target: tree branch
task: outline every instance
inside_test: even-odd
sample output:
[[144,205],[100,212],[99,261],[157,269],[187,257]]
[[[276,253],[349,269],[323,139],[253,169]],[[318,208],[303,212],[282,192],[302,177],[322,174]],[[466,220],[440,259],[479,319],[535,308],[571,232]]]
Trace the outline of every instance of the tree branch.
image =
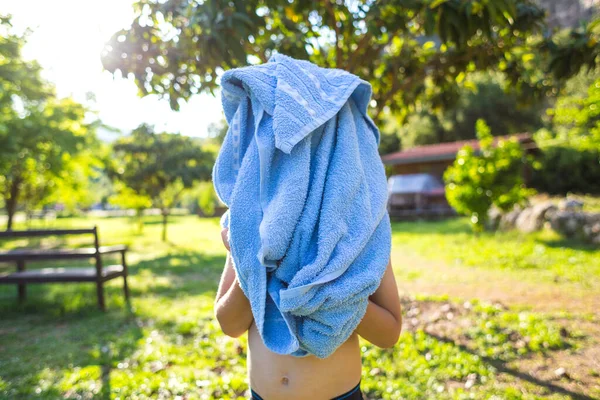
[[359,56],[359,52],[367,45],[369,41],[373,36],[371,32],[367,31],[363,36],[357,45],[357,48],[351,53],[353,53],[353,57],[351,59],[347,68],[348,73],[349,72],[353,72],[356,65],[357,61],[362,59],[363,58]]
[[332,24],[335,34],[336,63],[336,68],[342,68],[342,50],[339,44],[340,33],[340,29],[337,25],[337,20],[335,16],[335,11],[332,5],[332,0],[326,0],[325,3],[327,10],[330,17],[330,24]]
[[[472,61],[477,53],[488,52],[495,49],[488,44],[475,48],[471,48],[468,52],[442,53],[439,52],[418,69],[418,73],[402,79],[395,78],[393,82],[391,88],[378,98],[376,98],[377,103],[377,107],[372,117],[374,120],[378,119],[383,108],[396,93],[400,91],[405,92],[409,91],[413,85],[417,82],[424,80],[429,70],[437,71],[439,75],[447,75],[447,72],[442,71],[456,65],[458,63]],[[442,62],[442,57],[447,60]]]

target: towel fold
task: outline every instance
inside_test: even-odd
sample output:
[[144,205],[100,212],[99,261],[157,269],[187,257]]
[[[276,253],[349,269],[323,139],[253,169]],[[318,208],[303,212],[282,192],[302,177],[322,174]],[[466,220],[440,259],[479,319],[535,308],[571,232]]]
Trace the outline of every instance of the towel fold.
[[220,222],[229,229],[231,254],[241,288],[250,302],[256,326],[267,348],[276,353],[303,356],[312,354],[325,359],[349,338],[366,312],[369,297],[378,287],[389,260],[391,241],[391,229],[386,209],[387,191],[384,169],[378,153],[379,131],[366,113],[372,90],[368,83],[345,71],[321,68],[313,64],[277,54],[264,64],[227,71],[222,78],[222,102],[229,129],[213,170],[213,180],[218,196],[230,208]]

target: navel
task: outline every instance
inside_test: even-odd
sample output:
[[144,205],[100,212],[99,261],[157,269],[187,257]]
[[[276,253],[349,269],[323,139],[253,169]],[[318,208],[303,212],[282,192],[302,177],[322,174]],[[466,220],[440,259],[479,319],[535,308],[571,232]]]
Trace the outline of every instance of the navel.
[[281,379],[281,383],[285,386],[287,386],[289,383],[289,378],[287,376],[283,376]]

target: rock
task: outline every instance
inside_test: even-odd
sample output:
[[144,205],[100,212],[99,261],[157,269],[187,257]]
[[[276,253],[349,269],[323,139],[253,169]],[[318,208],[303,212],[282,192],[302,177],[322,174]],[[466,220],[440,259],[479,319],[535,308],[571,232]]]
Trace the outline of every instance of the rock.
[[503,230],[509,230],[514,228],[515,226],[516,221],[522,211],[522,209],[521,208],[517,206],[511,211],[503,215],[501,219],[499,227]]
[[502,211],[496,207],[492,206],[488,212],[488,218],[486,222],[486,229],[491,231],[495,231],[499,228],[502,217]]
[[581,233],[583,226],[583,219],[581,214],[579,213],[568,211],[559,211],[553,215],[553,216],[550,220],[550,224],[552,229],[562,235],[568,238],[574,237]]
[[571,379],[570,375],[569,375],[564,367],[560,367],[554,371],[555,376],[559,378],[563,378]]
[[581,211],[583,208],[584,204],[582,201],[574,199],[565,198],[559,202],[559,207],[558,205],[559,210],[564,211]]
[[534,232],[542,229],[547,218],[547,215],[553,215],[558,208],[551,202],[544,202],[535,205],[535,206],[526,208],[519,214],[515,222],[515,227],[522,232]]
[[600,244],[600,213],[598,214],[585,214],[585,222],[583,228],[583,235],[585,240],[595,244]]
[[551,228],[562,235],[568,238],[578,237],[589,242],[596,244],[600,244],[600,213],[593,214],[589,213],[566,211],[557,211],[550,219]]
[[517,217],[514,223],[514,228],[515,228],[521,231],[527,232],[535,230],[536,229],[531,230],[529,229],[532,229],[531,224],[532,208],[525,208],[525,209],[521,211],[519,215]]

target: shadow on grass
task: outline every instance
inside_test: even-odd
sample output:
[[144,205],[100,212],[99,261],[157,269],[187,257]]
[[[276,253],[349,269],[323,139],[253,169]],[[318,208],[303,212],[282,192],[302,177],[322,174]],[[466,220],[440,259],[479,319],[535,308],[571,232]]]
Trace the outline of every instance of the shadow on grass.
[[484,362],[492,366],[498,371],[512,376],[516,378],[544,388],[555,394],[559,394],[567,396],[574,400],[593,400],[595,399],[584,394],[575,392],[553,383],[547,380],[540,379],[530,374],[515,368],[508,367],[506,362],[486,356],[462,344],[460,344],[448,337],[429,332],[424,332],[430,337],[441,342],[452,344],[464,352],[477,356]]
[[539,243],[550,248],[565,249],[565,248],[582,251],[590,253],[596,252],[600,252],[600,247],[596,245],[586,242],[582,240],[571,238],[569,239],[565,238],[560,239],[548,240],[539,239],[535,240]]
[[[42,315],[32,315],[6,320],[8,328],[0,330],[0,341],[3,347],[3,359],[0,380],[10,383],[12,389],[11,398],[31,398],[40,394],[36,390],[40,382],[57,380],[67,376],[69,380],[82,383],[71,388],[70,392],[74,395],[78,392],[83,395],[89,394],[89,374],[97,375],[103,383],[97,398],[110,399],[110,371],[118,366],[120,361],[131,356],[138,347],[143,334],[135,315],[127,310],[118,310],[105,313],[96,311],[59,318],[49,319]],[[65,394],[54,384],[49,387],[41,389],[45,398],[62,398]],[[47,376],[49,370],[55,375]]]
[[150,277],[163,278],[163,284],[156,284],[149,288],[132,284],[131,291],[134,297],[150,293],[163,297],[178,297],[188,295],[196,295],[206,292],[211,292],[216,290],[221,272],[226,259],[224,255],[208,255],[199,252],[181,251],[175,254],[158,257],[150,260],[142,261],[129,268],[131,276]]
[[[43,375],[49,371],[60,374],[75,374],[72,380],[76,382],[88,379],[85,374],[93,373],[102,384],[96,398],[111,399],[111,372],[119,363],[132,355],[140,345],[140,339],[144,336],[141,327],[147,323],[148,316],[136,315],[123,301],[122,280],[118,279],[116,284],[105,286],[108,312],[104,313],[97,310],[95,286],[89,283],[28,285],[28,300],[22,304],[17,303],[16,285],[0,287],[0,347],[3,357],[0,381],[9,382],[14,389],[14,398],[28,398],[34,396],[38,382],[49,379]],[[129,267],[129,282],[132,301],[149,296],[168,299],[196,295],[215,290],[225,259],[224,255],[207,255],[199,252],[181,251],[173,254],[142,261]],[[62,396],[53,384],[44,394],[52,398]],[[89,386],[79,388],[74,384],[70,391],[89,395]],[[165,329],[174,330],[178,327],[173,323],[164,325]]]

